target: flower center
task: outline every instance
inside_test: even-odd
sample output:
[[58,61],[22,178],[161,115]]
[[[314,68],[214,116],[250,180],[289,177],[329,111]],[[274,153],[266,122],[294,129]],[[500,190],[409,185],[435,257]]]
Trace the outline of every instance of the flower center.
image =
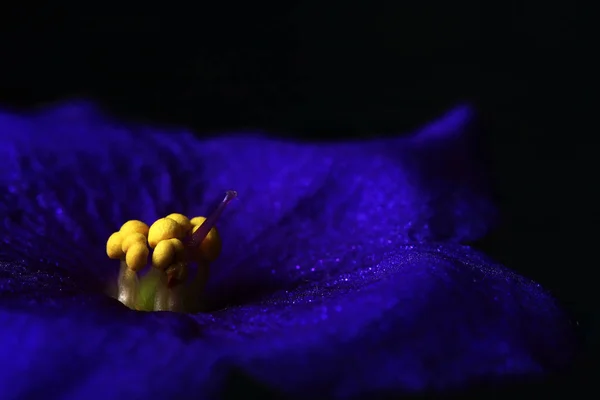
[[[109,237],[106,246],[108,258],[120,260],[120,270],[117,284],[118,288],[117,299],[129,308],[141,311],[172,311],[179,312],[200,310],[199,300],[209,276],[210,265],[219,255],[222,247],[220,238],[215,226],[217,221],[225,208],[238,194],[234,191],[228,191],[217,207],[208,217],[198,216],[191,219],[182,214],[174,213],[158,220],[149,226],[140,220],[130,220],[123,224],[120,229]],[[190,270],[196,270],[193,278],[189,280]]]

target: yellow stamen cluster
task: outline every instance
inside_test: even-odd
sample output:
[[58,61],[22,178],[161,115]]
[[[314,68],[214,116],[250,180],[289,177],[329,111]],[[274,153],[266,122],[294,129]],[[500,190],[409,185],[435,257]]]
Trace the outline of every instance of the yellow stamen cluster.
[[108,239],[106,247],[107,255],[112,259],[118,259],[125,260],[127,267],[134,271],[138,271],[144,268],[147,263],[149,252],[146,244],[149,228],[145,223],[135,220],[131,220],[123,224],[119,231],[112,234]]
[[[151,265],[155,268],[168,276],[168,281],[175,285],[186,281],[188,262],[199,262],[199,275],[204,276],[207,272],[208,264],[217,258],[221,250],[221,242],[217,230],[213,227],[197,248],[186,247],[185,243],[190,239],[192,234],[207,220],[201,216],[189,219],[185,215],[174,213],[164,218],[160,218],[149,227],[145,223],[135,220],[127,221],[118,232],[113,233],[109,238],[106,245],[106,250],[110,259],[122,259],[130,272],[135,273],[141,270],[147,265],[151,249]],[[197,291],[199,287],[192,285],[189,290]],[[138,288],[130,287],[136,293]]]
[[157,244],[153,252],[152,259],[152,266],[160,270],[164,270],[169,266],[175,263],[184,261],[185,255],[185,249],[183,244],[178,238],[174,238],[161,241]]
[[[216,228],[213,227],[192,256],[195,261],[205,260],[209,262],[215,261],[218,257],[221,251],[221,240],[217,231]],[[192,226],[192,232],[193,234],[206,219],[206,218],[202,216],[191,218],[190,222]]]
[[177,213],[173,213],[165,217],[171,219],[178,223],[183,229],[186,234],[190,231],[191,227],[191,221],[185,215]]
[[169,218],[161,218],[152,224],[149,231],[148,240],[150,247],[155,248],[158,243],[162,241],[174,238],[183,239],[186,233],[181,225],[174,220]]

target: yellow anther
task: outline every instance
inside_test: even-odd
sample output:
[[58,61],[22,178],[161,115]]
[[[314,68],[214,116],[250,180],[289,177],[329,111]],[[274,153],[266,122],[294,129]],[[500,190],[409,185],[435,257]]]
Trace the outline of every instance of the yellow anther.
[[188,233],[192,227],[192,225],[190,221],[185,215],[178,213],[173,213],[165,217],[175,221],[183,227],[186,233]]
[[148,238],[148,242],[151,248],[156,247],[158,243],[164,240],[175,238],[179,238],[180,239],[184,237],[186,232],[182,226],[174,220],[169,218],[161,218],[152,224],[152,225],[149,229]]
[[[195,252],[194,257],[203,259],[207,261],[211,262],[217,259],[221,251],[222,244],[218,233],[215,227],[212,227],[205,239],[201,243],[198,250]],[[207,218],[200,216],[194,218],[189,221],[193,224],[192,232],[193,234],[206,219]]]
[[134,271],[138,271],[144,268],[147,262],[149,251],[145,243],[141,242],[134,242],[129,248],[126,254],[126,263],[128,268]]
[[121,226],[120,231],[122,233],[126,236],[132,233],[139,233],[145,236],[148,236],[149,229],[148,225],[141,221],[137,220],[129,220]]
[[198,216],[191,219],[190,222],[193,226],[194,227],[196,227],[200,225],[205,222],[206,218],[207,217],[202,216]]
[[185,255],[185,251],[183,243],[177,239],[169,239],[158,242],[152,254],[152,263],[153,267],[163,270],[178,261],[182,261]]
[[184,260],[185,256],[185,247],[182,241],[178,239],[174,238],[175,239],[170,239],[168,240],[171,244],[175,252],[175,261],[180,261]]
[[147,241],[146,236],[140,233],[136,232],[135,233],[131,233],[129,234],[123,239],[121,248],[124,253],[127,253],[129,248],[134,244],[137,243],[141,243],[145,245]]
[[106,246],[106,251],[109,258],[114,259],[120,259],[124,256],[124,252],[122,250],[123,234],[120,232],[115,232],[108,238]]

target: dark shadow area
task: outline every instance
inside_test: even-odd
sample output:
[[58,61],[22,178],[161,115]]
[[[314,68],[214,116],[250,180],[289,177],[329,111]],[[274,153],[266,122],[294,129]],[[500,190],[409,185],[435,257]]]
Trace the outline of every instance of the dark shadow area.
[[[572,394],[572,382],[581,382],[580,377],[571,377],[568,372],[564,374],[542,379],[533,376],[527,377],[516,377],[512,380],[493,381],[487,380],[473,381],[469,389],[446,392],[437,392],[433,391],[419,394],[405,393],[401,394],[388,392],[384,390],[359,394],[351,399],[420,399],[424,398],[447,399],[456,399],[468,397],[479,397],[507,398],[522,395],[551,396],[566,396]],[[231,366],[226,366],[223,362],[215,371],[214,379],[223,379],[227,381],[228,390],[217,395],[224,399],[299,399],[303,398],[301,394],[294,396],[286,396],[271,389],[241,370]],[[327,393],[326,387],[321,393]]]

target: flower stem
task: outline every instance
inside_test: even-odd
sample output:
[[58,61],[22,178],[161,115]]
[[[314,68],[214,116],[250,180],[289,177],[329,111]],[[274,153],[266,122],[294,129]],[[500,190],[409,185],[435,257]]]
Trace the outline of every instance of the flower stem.
[[170,311],[179,312],[184,311],[184,296],[185,292],[183,283],[187,272],[187,264],[183,263],[178,263],[168,267],[165,271],[161,271],[160,279],[156,287],[156,292],[154,304],[154,311]]
[[167,286],[167,276],[165,272],[161,271],[160,277],[158,282],[156,286],[156,291],[154,301],[154,311],[168,311],[168,304],[169,290]]
[[184,285],[177,285],[169,289],[168,306],[168,310],[174,312],[180,312],[184,311]]
[[164,272],[159,270],[155,268],[151,268],[149,272],[144,276],[140,280],[139,289],[137,299],[137,309],[141,311],[154,311],[155,296],[158,284],[161,276]]
[[185,290],[185,300],[186,308],[190,311],[199,311],[201,308],[200,297],[203,292],[209,277],[209,263],[205,261],[199,261],[196,274],[193,280],[190,284]]
[[125,260],[121,260],[120,270],[119,274],[118,283],[118,300],[129,308],[134,309],[136,304],[136,300],[138,287],[138,280],[137,273],[129,268]]

